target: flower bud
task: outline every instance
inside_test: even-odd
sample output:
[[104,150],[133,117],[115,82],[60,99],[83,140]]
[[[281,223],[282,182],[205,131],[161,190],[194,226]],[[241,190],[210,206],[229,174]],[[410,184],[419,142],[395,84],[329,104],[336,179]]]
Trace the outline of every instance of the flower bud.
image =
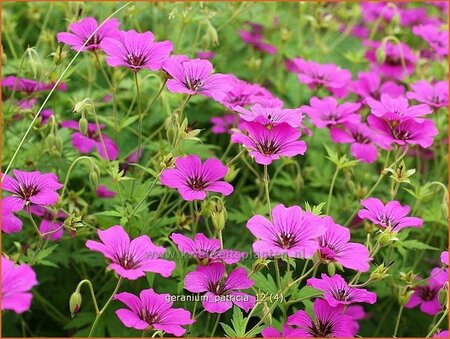
[[227,217],[227,211],[225,207],[224,206],[222,201],[218,199],[216,199],[212,204],[212,210],[210,213],[213,224],[216,230],[220,230],[219,231],[224,229]]
[[81,305],[82,301],[82,297],[80,293],[77,291],[76,291],[70,296],[69,306],[72,318],[79,312]]
[[230,165],[228,169],[227,173],[224,178],[224,179],[226,182],[230,182],[234,180],[239,172],[240,170],[241,169],[236,169],[234,165]]
[[385,62],[386,58],[386,54],[385,49],[383,43],[376,51],[376,60],[378,64],[383,64]]
[[388,266],[383,265],[385,264],[383,263],[378,266],[377,266],[375,270],[371,273],[370,278],[371,281],[376,281],[381,280],[389,276],[388,272],[389,268],[389,264]]
[[88,109],[92,107],[92,103],[90,99],[88,98],[86,98],[76,103],[73,110],[74,113],[78,113],[81,114],[87,111],[88,111]]
[[165,154],[160,164],[163,169],[175,167],[174,166],[176,158],[171,154],[173,153],[170,153],[166,155]]
[[257,272],[268,266],[271,261],[263,258],[259,258],[253,263],[252,268],[252,272]]
[[219,43],[219,39],[217,31],[212,25],[208,19],[206,33],[206,35],[205,37],[208,44],[210,43],[214,46],[217,46]]
[[335,274],[336,270],[336,266],[332,262],[327,265],[328,276],[329,275],[331,277]]
[[448,281],[439,291],[438,295],[438,299],[440,304],[443,308],[446,307],[447,307],[448,303]]
[[384,231],[382,231],[379,237],[378,242],[381,247],[384,247],[388,245],[392,242],[394,241],[398,241],[398,238],[396,237],[397,233],[392,231],[391,227],[387,227]]
[[84,135],[87,135],[88,133],[88,121],[85,117],[84,114],[79,121],[79,128],[80,132]]
[[28,62],[32,72],[34,76],[34,78],[38,78],[39,76],[42,72],[42,62],[39,55],[34,48],[27,48],[26,53],[28,58]]

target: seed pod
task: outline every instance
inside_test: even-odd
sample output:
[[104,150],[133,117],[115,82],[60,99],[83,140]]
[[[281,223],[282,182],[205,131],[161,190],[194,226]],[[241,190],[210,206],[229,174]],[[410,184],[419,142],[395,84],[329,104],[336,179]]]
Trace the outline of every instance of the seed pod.
[[88,133],[88,121],[85,117],[84,115],[80,118],[79,123],[79,128],[80,132],[84,135],[87,135]]

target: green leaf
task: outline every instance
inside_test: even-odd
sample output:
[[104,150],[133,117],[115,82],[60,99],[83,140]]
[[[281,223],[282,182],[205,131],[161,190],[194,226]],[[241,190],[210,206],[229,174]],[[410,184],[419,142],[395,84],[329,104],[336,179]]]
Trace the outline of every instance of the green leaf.
[[238,338],[243,338],[246,332],[246,322],[244,319],[242,311],[237,306],[233,306],[233,319],[232,317],[231,322],[233,325],[234,331],[236,334]]
[[401,246],[404,248],[414,249],[427,250],[434,250],[438,251],[439,249],[424,243],[417,240],[406,240],[401,243]]
[[235,338],[239,337],[237,335],[232,328],[228,325],[224,323],[220,322],[221,325],[225,332],[228,338],[229,337]]

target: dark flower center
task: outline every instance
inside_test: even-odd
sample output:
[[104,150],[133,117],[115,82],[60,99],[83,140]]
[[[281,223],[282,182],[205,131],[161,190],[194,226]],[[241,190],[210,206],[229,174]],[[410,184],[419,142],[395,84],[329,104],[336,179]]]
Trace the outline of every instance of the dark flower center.
[[124,255],[118,259],[119,265],[126,269],[131,269],[137,266],[137,264],[129,254],[126,254]]
[[202,178],[195,177],[193,178],[188,178],[187,181],[188,186],[192,189],[198,191],[205,189],[207,187],[207,183],[204,182]]
[[318,323],[314,323],[309,329],[309,333],[314,337],[331,337],[332,335],[332,323],[328,322],[323,323],[319,321]]
[[278,234],[278,238],[276,242],[276,243],[284,249],[288,249],[294,246],[297,242],[294,237],[293,234],[287,233],[280,233],[282,234]]
[[420,296],[422,300],[426,301],[430,301],[434,299],[437,293],[437,291],[427,286],[423,286],[425,287],[419,287],[418,290]]
[[93,36],[87,41],[86,46],[87,47],[99,45],[101,41],[99,36],[96,34]]
[[210,282],[209,285],[209,291],[216,295],[220,296],[221,295],[227,295],[230,291],[226,288],[224,283],[221,281],[220,281],[216,283]]
[[142,320],[150,325],[151,325],[157,322],[159,319],[160,318],[158,314],[152,313],[148,314],[146,310],[144,309],[142,309],[139,315]]
[[350,296],[350,291],[344,288],[340,288],[332,291],[332,294],[336,300],[345,301],[351,301],[352,299],[351,294]]
[[280,147],[274,140],[266,140],[262,143],[258,143],[258,147],[259,151],[265,155],[271,155],[276,153],[279,151]]
[[379,222],[383,227],[388,228],[386,227],[391,227],[393,230],[398,224],[398,222],[394,222],[390,217],[385,215],[382,215],[378,217]]
[[139,68],[145,64],[146,60],[145,56],[141,55],[139,56],[129,53],[127,56],[127,63],[132,66],[138,68]]
[[194,91],[196,91],[200,89],[203,85],[203,80],[199,79],[187,79],[186,84],[188,88]]
[[398,56],[394,56],[390,55],[392,56],[386,56],[385,63],[386,64],[392,66],[397,66],[401,65],[401,60]]
[[20,191],[16,192],[20,197],[27,201],[33,196],[39,193],[39,188],[33,185],[24,185],[20,184],[19,187]]
[[370,143],[370,139],[366,136],[363,135],[358,132],[354,134],[353,135],[353,136],[356,142],[359,143],[364,144],[368,144]]

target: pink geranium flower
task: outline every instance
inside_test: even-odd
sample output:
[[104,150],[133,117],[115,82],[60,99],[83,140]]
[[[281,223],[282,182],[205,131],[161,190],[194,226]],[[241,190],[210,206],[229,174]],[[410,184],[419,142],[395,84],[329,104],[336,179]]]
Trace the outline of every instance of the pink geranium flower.
[[330,129],[331,140],[336,143],[351,143],[351,154],[357,159],[366,163],[373,163],[378,157],[378,151],[376,145],[386,149],[388,147],[379,136],[364,123],[357,123],[347,122],[341,128],[334,126]]
[[359,122],[361,119],[360,115],[356,113],[361,106],[361,103],[353,103],[347,102],[340,105],[334,97],[327,97],[323,99],[318,99],[316,96],[310,99],[310,106],[305,105],[301,107],[302,112],[305,112],[309,117],[314,125],[319,128],[324,128],[348,122]]
[[[80,132],[76,132],[72,134],[72,146],[77,149],[81,153],[86,154],[92,152],[94,148],[96,148],[101,158],[107,160],[113,160],[117,159],[119,153],[118,148],[115,142],[110,138],[102,132],[98,130],[95,123],[89,123],[88,126],[87,135],[84,135]],[[75,130],[79,130],[79,125],[77,121],[70,120],[61,122],[61,127]],[[103,147],[100,136],[101,132],[105,147]],[[99,126],[101,130],[105,128],[105,125],[101,124]]]
[[276,47],[263,41],[263,26],[255,23],[247,22],[250,27],[250,31],[246,31],[242,30],[238,32],[242,40],[247,44],[251,46],[256,50],[264,52],[270,54],[275,54],[277,51]]
[[2,204],[1,225],[1,230],[8,234],[20,232],[23,226],[23,222],[13,213],[18,211],[15,205],[6,203],[3,199]]
[[[14,76],[6,76],[2,81],[0,86],[5,87],[12,91],[15,89],[16,92],[23,92],[28,95],[30,95],[36,92],[40,92],[50,90],[54,85],[54,83],[50,83],[48,84],[29,79],[23,78],[18,78]],[[57,88],[62,91],[66,91],[67,87],[65,83],[60,83]]]
[[[449,331],[447,330],[438,330],[433,336],[433,338],[449,338]],[[448,3],[444,3],[447,4],[448,6]]]
[[[414,289],[414,293],[408,302],[405,306],[407,308],[412,308],[416,307],[420,305],[420,310],[424,313],[431,315],[435,315],[440,312],[442,308],[439,301],[439,291],[442,287],[442,284],[432,277],[427,280],[427,285],[419,286]],[[416,278],[420,281],[420,276]]]
[[210,121],[213,125],[212,129],[211,127],[211,132],[214,134],[222,134],[227,133],[231,134],[231,130],[234,126],[237,120],[237,122],[239,122],[239,118],[234,114],[228,114],[221,117],[214,117],[210,119]]
[[283,325],[282,332],[280,333],[275,327],[269,326],[265,328],[265,329],[261,331],[261,334],[263,338],[297,338],[301,337],[301,334],[296,330],[292,328],[287,325]]
[[449,37],[448,30],[444,29],[439,29],[438,25],[434,24],[426,24],[413,27],[412,32],[416,35],[421,37],[432,49],[437,55],[443,57],[449,54],[449,47],[448,43]]
[[396,114],[386,114],[381,118],[374,115],[369,115],[367,119],[370,127],[380,134],[386,144],[397,144],[401,146],[410,145],[419,145],[424,148],[428,148],[432,145],[434,137],[439,134],[433,121],[428,119],[421,119],[421,122],[416,121],[417,118],[406,117],[401,117]]
[[107,56],[106,61],[110,67],[126,67],[135,72],[145,69],[156,71],[160,69],[163,63],[169,56],[173,49],[173,45],[170,41],[154,42],[154,37],[151,32],[139,33],[134,30],[128,31],[119,31],[117,38],[104,38],[100,45]]
[[114,296],[114,299],[120,301],[125,304],[128,308],[117,309],[116,314],[123,324],[129,328],[134,328],[138,330],[156,330],[163,331],[178,337],[183,335],[187,330],[182,325],[191,325],[196,321],[191,318],[190,312],[181,308],[173,308],[170,294],[156,294],[153,289],[146,289],[141,291],[139,297],[127,292],[119,293]]
[[403,86],[398,84],[393,81],[387,81],[382,83],[381,78],[379,73],[374,71],[370,71],[368,72],[358,72],[358,79],[352,83],[351,90],[361,98],[362,102],[365,102],[365,98],[369,97],[378,100],[382,94],[388,94],[392,97],[397,97],[403,95],[405,91]]
[[410,99],[413,99],[421,103],[426,104],[436,109],[448,106],[448,91],[449,83],[446,81],[441,81],[433,83],[429,83],[423,80],[420,80],[414,84],[410,85],[412,91],[408,92],[406,96]]
[[4,175],[2,185],[2,189],[13,194],[3,199],[2,204],[7,206],[6,209],[10,211],[21,211],[25,206],[34,205],[40,205],[47,206],[55,204],[58,200],[59,196],[56,191],[63,186],[58,181],[57,176],[53,173],[42,174],[40,171],[28,172],[17,170],[12,170],[16,179],[15,179],[8,175]]
[[96,196],[102,198],[113,198],[116,196],[116,192],[113,191],[104,185],[99,185],[96,190]]
[[284,122],[293,127],[300,127],[302,123],[303,116],[300,109],[283,109],[282,106],[264,107],[259,104],[255,104],[248,110],[244,108],[239,106],[235,107],[235,111],[239,112],[242,119],[246,121],[251,122],[255,121],[267,127],[271,127]]
[[195,258],[200,265],[207,265],[216,262],[223,262],[227,264],[234,264],[240,261],[245,254],[246,253],[232,250],[221,249],[220,241],[217,239],[209,239],[202,233],[195,234],[194,239],[189,238],[179,233],[173,233],[170,237],[182,253],[188,254]]
[[225,267],[222,263],[215,263],[205,266],[198,266],[196,271],[191,272],[186,275],[184,282],[184,288],[189,291],[195,293],[201,293],[206,292],[202,301],[203,306],[207,312],[214,313],[223,313],[230,309],[234,304],[247,312],[254,307],[257,299],[253,296],[239,291],[250,288],[254,285],[254,281],[249,278],[245,268],[238,268],[233,271],[224,279]]
[[[226,94],[226,96],[219,102],[232,111],[236,106],[244,107],[253,105],[258,103],[262,104],[270,100],[278,100],[266,89],[258,84],[252,84],[237,78],[231,75],[232,87]],[[279,101],[281,104],[283,103]]]
[[266,127],[257,122],[246,122],[241,124],[247,133],[239,132],[234,133],[231,137],[232,143],[241,143],[248,149],[250,154],[258,164],[267,165],[271,164],[274,160],[278,160],[282,156],[292,157],[298,155],[303,155],[306,151],[307,147],[305,142],[298,140],[301,135],[299,130],[290,126],[286,123],[281,123],[271,128]]
[[380,226],[382,229],[389,227],[394,231],[398,231],[406,227],[423,227],[423,220],[416,217],[407,217],[407,216],[411,208],[407,205],[403,206],[397,201],[395,200],[388,202],[385,206],[379,198],[369,198],[361,201],[361,205],[366,208],[359,210],[358,215],[360,218],[369,220],[373,223]]
[[[104,38],[116,38],[118,34],[118,29],[120,24],[118,20],[114,18],[107,20],[103,24],[91,38],[91,36],[98,27],[98,23],[96,19],[91,17],[86,17],[77,22],[75,22],[69,25],[69,31],[72,33],[64,32],[57,33],[57,41],[70,46],[74,51],[95,51],[100,49],[100,44]],[[86,43],[86,46],[82,46]]]
[[140,277],[145,276],[145,272],[152,272],[160,274],[164,277],[169,277],[172,273],[176,266],[175,262],[164,260],[159,258],[163,256],[166,250],[163,247],[155,246],[147,235],[140,236],[130,241],[129,235],[125,231],[121,225],[116,225],[104,230],[98,230],[97,234],[102,242],[87,240],[86,245],[90,250],[100,252],[112,262],[108,267],[113,270],[120,276],[126,279],[134,280]]
[[207,60],[202,59],[182,60],[176,58],[172,58],[165,61],[163,67],[164,69],[172,78],[167,81],[167,87],[170,92],[175,93],[185,93],[191,95],[199,94],[207,96],[219,101],[223,99],[228,91],[232,89],[232,79],[229,75],[217,73],[212,74],[213,68],[212,64]]
[[358,305],[351,305],[346,308],[345,314],[351,317],[352,321],[352,324],[351,329],[354,337],[358,334],[359,330],[359,325],[358,320],[363,320],[366,316],[366,314],[362,306]]
[[320,217],[313,215],[312,213],[303,211],[299,206],[293,206],[288,208],[281,204],[274,207],[272,213],[273,223],[260,215],[256,215],[249,219],[247,223],[247,227],[252,234],[259,239],[253,245],[254,252],[260,257],[266,258],[267,257],[286,255],[293,258],[311,258],[319,247],[318,237],[324,234],[325,228]]
[[2,310],[11,310],[18,314],[25,312],[30,308],[32,299],[31,288],[38,284],[35,273],[31,267],[27,264],[15,265],[14,262],[3,256],[1,257],[1,274],[2,278],[1,295],[2,299],[1,306]]
[[366,98],[366,102],[369,106],[373,115],[380,118],[386,115],[397,116],[401,118],[406,117],[414,118],[417,122],[421,122],[424,120],[419,117],[430,114],[432,111],[428,105],[422,104],[410,106],[407,99],[403,97],[398,97],[394,98],[387,94],[382,94],[380,102],[369,97]]
[[443,251],[440,256],[440,259],[442,263],[448,266],[449,264],[449,252],[447,251]]
[[296,73],[300,82],[305,84],[312,90],[316,90],[322,87],[326,88],[329,91],[337,98],[342,98],[346,96],[348,92],[348,88],[351,82],[352,75],[348,70],[342,69],[334,64],[320,64],[313,61],[309,61],[299,58],[294,58],[296,59],[286,60],[286,66],[289,72]]
[[336,274],[331,277],[322,273],[321,279],[313,278],[308,279],[307,285],[324,292],[323,297],[328,303],[330,306],[334,307],[342,305],[349,305],[354,303],[363,302],[371,304],[375,303],[377,299],[376,293],[367,291],[366,289],[350,287],[344,279],[338,274]]
[[39,225],[39,229],[40,233],[44,235],[43,238],[48,240],[55,241],[61,238],[64,232],[62,219],[66,218],[67,214],[61,211],[55,216],[52,212],[45,208],[41,206],[31,206],[30,209],[31,214],[41,217],[41,221]]
[[195,200],[205,200],[208,191],[220,193],[227,196],[233,192],[233,185],[219,179],[224,178],[229,169],[221,163],[218,159],[211,158],[202,163],[200,158],[194,154],[189,156],[177,158],[175,162],[175,168],[164,170],[161,176],[161,184],[172,188],[176,188],[184,200],[190,201]]
[[295,326],[298,331],[298,337],[310,337],[325,338],[329,337],[344,338],[353,337],[352,330],[352,318],[342,312],[342,307],[333,307],[328,304],[327,301],[320,299],[315,299],[313,306],[314,315],[313,319],[305,310],[300,310],[288,317],[287,324]]
[[319,254],[322,261],[329,262],[336,262],[342,265],[343,267],[356,270],[361,272],[365,272],[369,270],[369,263],[371,259],[367,248],[363,244],[349,242],[350,240],[350,230],[347,228],[335,223],[331,217],[328,216],[323,218],[323,224],[325,225],[326,231],[319,239]]
[[[388,6],[388,2],[360,2],[361,12],[364,22],[372,22],[376,20],[380,17],[386,22],[390,22],[395,14],[395,8]],[[397,4],[400,5],[402,4]]]
[[[412,75],[418,58],[405,43],[400,43],[400,45],[387,41],[383,47],[380,41],[366,41],[365,45],[369,48],[365,55],[368,60],[371,64],[371,70],[380,73],[389,79],[403,80],[407,75]],[[376,49],[384,47],[385,58],[383,62],[378,63],[376,55]],[[403,56],[404,63],[401,61]]]

